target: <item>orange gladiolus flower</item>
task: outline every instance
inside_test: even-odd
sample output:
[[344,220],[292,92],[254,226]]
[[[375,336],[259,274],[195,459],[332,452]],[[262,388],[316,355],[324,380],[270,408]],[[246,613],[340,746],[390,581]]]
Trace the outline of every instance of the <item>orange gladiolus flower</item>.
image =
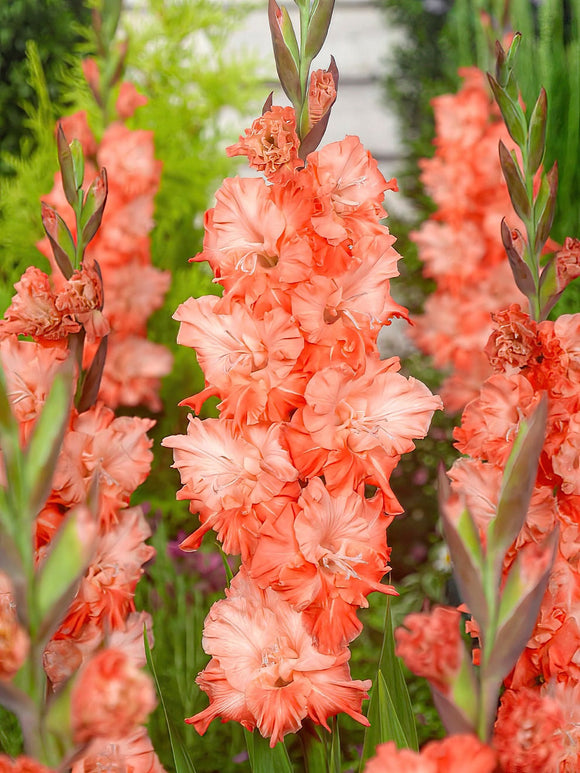
[[402,454],[414,449],[412,438],[423,437],[427,432],[433,411],[441,407],[440,398],[433,396],[424,384],[412,378],[407,379],[398,373],[399,365],[398,358],[385,361],[368,360],[366,372],[358,377],[347,365],[329,367],[315,374],[310,380],[305,391],[305,405],[296,411],[286,432],[294,464],[305,478],[324,474],[328,489],[342,496],[357,488],[363,481],[379,486],[383,492],[387,511],[395,514],[402,511],[390,488],[388,477]]
[[97,543],[95,556],[82,580],[58,633],[59,637],[77,637],[82,634],[82,629],[90,623],[97,623],[102,630],[122,629],[129,614],[135,610],[134,595],[137,583],[143,573],[143,565],[155,555],[155,549],[144,542],[152,533],[140,507],[124,509],[119,514],[117,523],[102,536]]
[[264,737],[270,737],[270,746],[275,746],[287,733],[298,731],[307,716],[328,729],[327,718],[343,711],[366,726],[368,722],[361,712],[361,702],[367,697],[370,681],[351,680],[347,661],[350,654],[346,648],[336,655],[323,654],[318,651],[304,625],[302,616],[272,590],[261,591],[249,578],[243,568],[232,582],[226,598],[214,604],[204,625],[203,647],[213,658],[196,681],[211,699],[209,707],[187,720],[203,735],[213,718],[221,716],[223,721],[236,720],[249,730],[257,728]]
[[378,163],[363,146],[358,137],[348,135],[344,140],[328,144],[320,150],[308,155],[306,173],[311,177],[313,190],[317,200],[317,214],[311,219],[314,230],[335,246],[347,238],[356,239],[362,236],[379,233],[382,227],[378,222],[384,215],[382,204],[385,190],[397,190],[396,181],[387,182],[378,169]]
[[426,677],[441,693],[447,693],[453,677],[457,674],[461,664],[463,648],[459,627],[460,615],[458,610],[448,607],[436,607],[429,613],[413,613],[406,616],[401,627],[395,630],[396,654],[404,660],[408,668],[419,676]]
[[303,166],[303,162],[298,155],[299,141],[296,131],[296,120],[293,108],[289,107],[272,106],[272,108],[254,121],[250,129],[246,129],[244,137],[239,137],[239,142],[226,148],[227,155],[231,157],[241,155],[247,155],[250,167],[262,172],[270,181],[282,184],[292,177],[296,169]]
[[332,105],[336,98],[336,90],[333,76],[331,72],[319,68],[311,73],[308,95],[308,104],[309,128],[318,123]]
[[73,736],[76,743],[85,743],[96,737],[115,738],[120,739],[127,735],[138,725],[144,723],[156,704],[155,692],[151,678],[143,671],[139,670],[123,651],[111,648],[106,648],[97,653],[83,668],[75,681],[71,696],[71,713]]
[[30,336],[39,341],[55,341],[66,339],[68,335],[79,331],[81,326],[69,308],[57,305],[58,297],[51,285],[49,277],[34,266],[29,266],[15,285],[16,293],[0,324],[0,337],[4,338],[9,335],[21,335]]
[[562,709],[554,699],[546,695],[542,696],[538,691],[530,689],[521,689],[516,691],[508,690],[502,696],[494,733],[493,743],[497,750],[503,770],[507,773],[517,773],[524,770],[560,770],[558,764],[564,752],[563,742],[564,718]]
[[481,742],[475,735],[452,735],[441,740],[428,742],[419,753],[408,749],[398,749],[393,741],[378,745],[376,749],[376,756],[367,762],[364,773],[494,773],[497,765],[497,757],[495,751]]
[[[211,393],[222,397],[221,412],[225,418],[234,418],[238,427],[243,420],[250,425],[264,420],[281,420],[287,417],[293,400],[284,396],[290,384],[295,383],[298,388],[303,380],[300,374],[291,374],[305,342],[290,315],[279,307],[265,313],[263,320],[256,319],[244,304],[232,304],[231,313],[217,313],[221,300],[214,295],[196,299],[191,298],[179,307],[173,318],[181,321],[178,342],[196,349],[198,361],[204,371]],[[193,398],[193,405],[199,405],[199,395]],[[192,404],[188,399],[184,404]]]
[[72,767],[73,773],[101,773],[105,771],[127,771],[131,773],[166,773],[156,754],[146,728],[139,726],[121,739],[111,738],[96,738],[84,749],[81,757],[76,759]]
[[300,490],[297,471],[292,465],[289,454],[282,442],[280,427],[276,425],[258,424],[237,429],[233,421],[226,419],[201,419],[190,417],[187,436],[171,436],[164,439],[163,445],[174,449],[175,468],[179,469],[183,486],[177,498],[191,500],[191,511],[200,513],[201,527],[180,546],[188,551],[198,547],[204,534],[211,528],[215,529],[227,553],[241,553],[244,558],[253,552],[260,524],[267,518],[279,514],[286,504],[296,498]]
[[389,552],[386,541],[386,528],[392,520],[383,514],[381,496],[368,500],[353,491],[347,496],[331,496],[319,478],[314,478],[304,488],[295,506],[287,506],[278,517],[265,522],[260,531],[256,549],[249,564],[249,571],[260,587],[274,589],[296,609],[305,613],[306,626],[323,652],[336,653],[360,633],[361,625],[356,617],[357,608],[369,606],[366,597],[373,591],[395,594],[394,588],[379,582],[389,569],[387,564]]

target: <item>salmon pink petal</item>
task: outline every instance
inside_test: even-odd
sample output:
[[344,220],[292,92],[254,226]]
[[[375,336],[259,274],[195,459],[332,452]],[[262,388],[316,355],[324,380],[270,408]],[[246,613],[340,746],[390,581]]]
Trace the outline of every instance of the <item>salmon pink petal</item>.
[[[174,465],[180,472],[183,487],[177,498],[191,500],[191,510],[200,512],[203,526],[183,545],[184,549],[195,549],[208,527],[215,529],[227,552],[240,552],[242,543],[248,536],[256,534],[259,524],[259,515],[279,512],[299,489],[297,481],[298,473],[291,463],[288,451],[282,444],[279,426],[262,424],[248,427],[242,433],[229,419],[208,419],[204,421],[190,417],[187,435],[178,435],[164,438],[163,445],[174,449]],[[245,537],[240,529],[249,531]]]
[[[414,448],[413,439],[426,434],[434,410],[442,406],[440,398],[432,395],[424,384],[411,378],[406,379],[396,372],[398,361],[377,361],[368,358],[366,373],[356,377],[348,366],[332,366],[314,375],[310,380],[305,391],[306,405],[298,409],[292,418],[290,429],[286,434],[295,466],[307,477],[324,474],[328,485],[342,494],[357,488],[362,481],[367,480],[381,486],[387,500],[396,503],[388,483],[388,476],[396,464],[400,455]],[[386,465],[387,474],[381,469]]]
[[206,236],[204,242],[204,251],[198,259],[208,259],[218,277],[228,279],[234,278],[239,273],[253,274],[260,266],[266,267],[274,265],[278,258],[277,241],[285,229],[285,217],[272,201],[268,185],[260,178],[236,178],[227,178],[216,194],[216,206],[206,218]]
[[521,419],[530,414],[540,398],[530,383],[523,375],[518,374],[511,376],[499,374],[490,377],[483,385],[479,396],[468,404],[462,417],[461,426],[453,430],[457,448],[463,453],[499,464],[504,464],[507,459]]
[[[203,641],[205,650],[213,657],[210,664],[198,678],[198,682],[210,697],[210,707],[187,721],[199,724],[202,732],[216,715],[226,719],[240,717],[252,727],[256,724],[264,735],[271,735],[271,745],[282,739],[287,732],[297,732],[303,718],[309,713],[325,721],[328,716],[343,710],[361,721],[367,722],[358,711],[368,683],[351,682],[346,662],[349,655],[345,649],[335,655],[319,653],[304,626],[303,617],[272,590],[260,591],[243,567],[232,581],[225,599],[214,604],[206,621]],[[212,682],[214,675],[219,685],[219,693],[214,693]],[[309,696],[317,688],[314,703],[309,703]],[[232,688],[231,703],[226,692],[228,684]],[[203,678],[206,672],[211,676],[206,685]],[[329,695],[325,698],[327,682]]]
[[357,616],[358,607],[350,604],[341,597],[327,598],[324,603],[315,603],[309,606],[304,612],[305,624],[320,651],[327,653],[335,653],[339,652],[361,633],[363,626]]
[[223,670],[213,658],[195,681],[210,699],[210,704],[206,709],[191,717],[185,719],[185,723],[192,724],[200,735],[204,734],[212,720],[220,716],[223,722],[236,721],[251,732],[255,726],[255,721],[253,715],[246,707],[246,700],[244,692],[236,690],[226,679]]
[[331,143],[320,150],[309,155],[306,168],[313,177],[316,194],[320,200],[322,213],[312,218],[313,227],[321,235],[335,243],[342,240],[368,223],[371,229],[382,216],[382,204],[384,193],[392,184],[387,182],[378,169],[377,163],[363,147],[358,137],[348,135],[343,141]]
[[339,713],[344,712],[363,725],[369,727],[370,723],[362,713],[362,700],[368,699],[368,691],[372,684],[370,680],[352,680],[346,662],[342,662],[324,672],[312,675],[312,691],[309,697],[309,715],[314,721],[328,729],[327,719]]
[[311,681],[306,677],[299,675],[294,676],[291,682],[287,685],[274,683],[270,675],[263,675],[249,685],[246,691],[247,706],[255,718],[256,725],[263,737],[270,737],[270,746],[274,747],[289,732],[295,733],[300,730],[302,721],[307,716],[308,699],[311,692]]
[[[271,390],[282,386],[294,367],[304,344],[303,338],[289,314],[279,307],[265,313],[262,320],[255,319],[245,305],[234,304],[229,314],[215,314],[215,307],[220,300],[211,295],[198,300],[191,298],[180,306],[174,317],[182,322],[178,342],[195,348],[199,363],[204,370],[208,383],[217,388],[224,401],[221,407],[223,415],[230,416],[232,410],[239,424],[243,417],[251,416],[250,424],[256,422],[264,412],[269,398],[276,402],[275,398],[269,394]],[[230,403],[241,403],[234,409],[229,408]]]

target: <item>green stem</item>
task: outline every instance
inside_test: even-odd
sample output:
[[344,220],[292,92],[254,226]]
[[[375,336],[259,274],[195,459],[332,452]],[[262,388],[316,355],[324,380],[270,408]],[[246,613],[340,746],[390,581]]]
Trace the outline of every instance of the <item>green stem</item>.
[[501,682],[497,683],[496,680],[491,680],[486,676],[484,667],[481,668],[480,675],[480,690],[479,713],[477,731],[479,739],[485,744],[489,743],[492,734],[494,719],[496,715],[499,690]]
[[301,102],[298,119],[298,134],[301,141],[308,131],[308,79],[310,66],[311,62],[306,55],[306,45],[308,30],[310,19],[310,2],[304,2],[300,4],[300,39],[299,62],[299,74],[301,93]]
[[499,687],[501,683],[497,684],[495,680],[491,681],[487,674],[489,655],[494,649],[498,626],[498,616],[499,612],[498,603],[500,580],[497,576],[491,559],[488,555],[483,568],[483,586],[489,613],[487,627],[481,633],[481,662],[479,670],[479,695],[477,729],[478,736],[483,743],[488,743],[497,707],[497,702]]
[[76,229],[77,241],[75,251],[75,270],[79,269],[82,263],[83,255],[85,246],[83,241],[82,232],[81,220],[83,205],[83,192],[81,188],[78,192],[78,198],[76,206],[74,208],[76,223]]
[[531,216],[525,222],[527,241],[527,246],[524,252],[524,260],[530,269],[534,284],[534,292],[533,296],[529,298],[530,304],[530,315],[536,321],[540,321],[541,317],[540,286],[540,253],[535,249],[537,225],[535,217],[534,204],[534,175],[527,172],[528,166],[527,149],[525,144],[520,147],[522,155],[522,164],[525,176],[525,181],[527,196],[530,206]]
[[303,723],[303,727],[299,734],[304,756],[304,767],[305,773],[328,773],[329,769],[328,764],[328,758],[326,745],[320,736],[316,726],[312,720],[306,719]]

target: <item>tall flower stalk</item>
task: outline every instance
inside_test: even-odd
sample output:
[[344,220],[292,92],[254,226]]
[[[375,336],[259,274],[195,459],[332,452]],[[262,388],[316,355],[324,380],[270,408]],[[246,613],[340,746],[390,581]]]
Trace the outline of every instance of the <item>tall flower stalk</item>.
[[209,707],[187,720],[202,734],[215,717],[236,721],[270,739],[273,748],[290,732],[303,736],[307,767],[318,769],[322,748],[317,726],[330,730],[329,720],[341,711],[368,725],[361,707],[371,683],[350,678],[348,645],[362,630],[356,613],[371,592],[396,593],[381,581],[389,569],[386,528],[401,508],[388,481],[402,454],[414,449],[413,439],[425,436],[433,412],[442,405],[421,382],[401,376],[399,358],[380,361],[376,342],[378,331],[394,317],[408,314],[389,295],[399,256],[387,227],[382,224],[384,191],[397,189],[395,181],[386,181],[356,136],[317,149],[336,95],[336,65],[309,74],[312,59],[320,50],[330,23],[332,3],[299,3],[301,31],[299,44],[287,13],[271,1],[269,13],[278,73],[293,106],[283,108],[266,101],[263,114],[227,153],[247,155],[250,165],[266,177],[226,179],[216,195],[216,205],[206,213],[204,250],[192,260],[208,261],[223,291],[222,297],[189,298],[178,308],[179,342],[194,349],[206,380],[206,389],[182,402],[198,412],[207,396],[218,397],[219,419],[190,418],[187,434],[167,437],[183,486],[177,498],[189,500],[191,512],[199,514],[201,526],[182,543],[183,550],[197,550],[206,532],[214,529],[225,553],[240,554],[241,566],[222,600],[213,606],[205,623],[203,645],[212,660],[196,680],[209,697]]
[[[455,610],[435,610],[429,615],[410,615],[397,635],[398,649],[412,670],[429,679],[437,708],[449,733],[473,733],[497,755],[485,763],[502,770],[573,770],[577,768],[579,735],[577,718],[578,672],[573,662],[578,640],[577,615],[578,495],[580,488],[578,457],[578,388],[580,384],[577,348],[580,314],[563,315],[553,322],[545,318],[567,283],[580,274],[578,240],[569,238],[542,267],[540,257],[548,239],[556,198],[556,166],[546,174],[540,166],[545,152],[546,93],[542,90],[528,118],[521,106],[513,66],[519,40],[516,34],[507,54],[499,44],[496,77],[488,76],[508,129],[520,152],[509,152],[500,140],[500,159],[513,207],[525,226],[526,236],[502,223],[502,237],[517,288],[529,299],[530,314],[515,303],[492,314],[493,329],[485,350],[494,374],[484,382],[477,397],[469,402],[454,434],[457,449],[467,455],[457,461],[448,473],[451,485],[442,477],[442,520],[458,587],[464,604],[460,609],[472,616],[466,628],[476,642],[470,661],[459,634],[459,613]],[[450,621],[445,658],[435,658],[428,644],[437,642],[442,618]]]
[[[100,765],[130,764],[141,755],[149,756],[152,769],[161,769],[143,725],[156,702],[152,682],[140,669],[145,663],[142,641],[144,627],[151,628],[149,615],[136,612],[133,598],[143,565],[155,552],[144,543],[150,533],[141,509],[128,507],[131,493],[147,477],[152,457],[146,433],[154,422],[136,417],[118,417],[97,398],[106,356],[109,325],[103,314],[103,290],[99,265],[87,255],[86,248],[98,231],[107,198],[107,175],[103,168],[89,186],[84,185],[84,159],[79,141],[69,143],[60,127],[57,146],[64,193],[73,211],[77,238],[56,210],[45,204],[41,213],[56,268],[53,278],[30,266],[16,285],[16,294],[0,325],[0,441],[3,461],[0,494],[0,637],[0,702],[20,720],[25,754],[13,762],[1,756],[2,769],[42,770],[64,766],[80,773]],[[86,353],[85,344],[91,345],[93,356]]]

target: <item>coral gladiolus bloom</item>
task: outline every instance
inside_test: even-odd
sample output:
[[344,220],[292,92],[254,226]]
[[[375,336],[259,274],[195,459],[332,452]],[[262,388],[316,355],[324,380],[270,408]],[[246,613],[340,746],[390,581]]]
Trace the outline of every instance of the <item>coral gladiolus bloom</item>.
[[319,69],[311,73],[308,95],[308,106],[309,126],[310,128],[320,121],[334,102],[336,98],[336,89],[333,76],[331,72]]
[[165,770],[159,761],[145,727],[138,727],[121,739],[101,738],[94,739],[83,751],[83,755],[74,762],[71,773],[98,773],[122,771],[129,773],[165,773]]
[[226,552],[247,555],[252,552],[259,527],[267,516],[277,515],[289,501],[294,499],[299,495],[298,473],[291,463],[287,449],[282,445],[279,426],[263,424],[247,426],[238,431],[231,419],[201,419],[190,417],[187,436],[171,436],[164,439],[163,445],[174,449],[174,465],[180,472],[183,487],[177,498],[191,500],[191,511],[200,513],[202,526],[181,545],[184,550],[198,548],[205,533],[211,528],[215,529]]
[[227,156],[247,155],[250,167],[264,173],[267,178],[273,182],[283,183],[292,177],[297,168],[304,165],[298,154],[299,141],[296,131],[296,122],[294,109],[290,107],[271,106],[272,108],[254,121],[250,129],[246,129],[245,137],[239,137],[239,142],[226,148]]
[[402,454],[410,451],[415,447],[411,439],[425,436],[434,410],[441,407],[440,397],[434,396],[423,383],[412,378],[408,379],[396,372],[400,366],[397,358],[382,362],[368,359],[366,373],[359,377],[346,365],[325,368],[312,377],[305,390],[306,405],[296,411],[286,432],[294,464],[305,478],[324,475],[329,490],[344,496],[365,481],[379,486],[384,493],[386,512],[399,513],[401,509],[388,483],[388,478]]
[[376,748],[376,756],[370,760],[365,768],[364,773],[495,773],[498,758],[492,748],[483,744],[476,735],[465,735],[452,735],[443,739],[429,742],[418,753],[408,749],[397,749],[396,744],[392,742],[381,744]]
[[113,411],[98,403],[86,411],[72,418],[71,427],[65,437],[53,483],[53,489],[61,504],[69,506],[84,501],[95,477],[99,480],[100,519],[103,530],[116,521],[118,509],[127,506],[132,493],[148,476],[153,454],[150,450],[152,443],[145,434],[156,423],[149,419],[125,416],[115,417]]
[[299,282],[309,277],[312,271],[312,249],[307,238],[297,233],[306,225],[314,204],[304,191],[289,184],[281,189],[276,186],[268,186],[263,179],[247,178],[228,178],[216,194],[216,206],[206,213],[205,226],[204,250],[192,260],[207,260],[215,273],[216,281],[223,285],[230,297],[241,299],[251,305],[274,286]]
[[562,707],[553,698],[531,689],[521,689],[516,691],[507,690],[502,697],[495,728],[493,743],[498,751],[503,770],[507,773],[518,773],[525,770],[549,771],[560,770],[559,763],[564,754],[563,734],[565,723]]
[[[181,324],[178,336],[178,343],[195,348],[199,364],[203,368],[210,391],[222,397],[221,416],[235,419],[238,425],[243,421],[252,424],[264,419],[277,420],[286,418],[293,401],[284,396],[289,392],[288,380],[299,385],[303,380],[301,375],[290,375],[304,346],[304,341],[290,315],[280,308],[265,313],[263,321],[255,319],[246,306],[241,304],[232,304],[231,313],[216,313],[216,307],[221,300],[215,296],[205,296],[199,299],[191,298],[179,307],[174,316]],[[197,408],[208,393],[202,393],[183,402]]]
[[314,192],[318,200],[318,213],[312,219],[313,230],[336,246],[346,238],[355,238],[380,232],[382,228],[378,222],[385,214],[381,207],[386,189],[397,190],[396,181],[387,182],[378,169],[378,164],[356,136],[347,136],[344,140],[328,144],[320,150],[310,154],[307,159],[306,172],[311,175]]
[[306,626],[322,651],[336,653],[358,635],[362,627],[356,616],[357,608],[369,606],[366,597],[373,591],[395,594],[394,588],[379,582],[389,569],[387,563],[389,552],[386,541],[386,528],[392,519],[383,515],[381,496],[368,500],[354,492],[342,497],[331,496],[320,479],[315,478],[304,488],[296,506],[287,506],[276,520],[267,521],[260,531],[257,547],[251,561],[250,573],[262,588],[271,587],[289,601],[294,608],[305,613]]
[[346,648],[336,655],[321,654],[315,647],[305,627],[302,616],[272,590],[261,591],[249,578],[243,567],[226,592],[227,598],[214,604],[204,625],[203,648],[213,658],[196,681],[211,699],[209,707],[186,721],[203,734],[212,720],[220,715],[223,721],[235,720],[251,731],[257,727],[263,737],[270,737],[270,746],[274,746],[288,733],[298,731],[306,716],[328,729],[327,718],[343,711],[366,726],[368,722],[361,712],[361,702],[367,697],[370,681],[351,680],[347,661],[350,655]]
[[75,682],[71,697],[71,713],[74,740],[78,743],[85,743],[96,737],[122,738],[129,733],[138,725],[144,723],[156,704],[155,692],[151,678],[133,664],[125,652],[110,647],[96,654],[83,668]]
[[0,773],[56,773],[53,769],[41,765],[36,759],[22,755],[13,760],[12,758],[4,754],[0,754]]
[[97,622],[102,629],[114,630],[123,628],[128,614],[134,611],[134,596],[136,585],[143,572],[142,566],[155,555],[155,549],[144,542],[152,533],[140,507],[121,510],[118,516],[118,521],[98,542],[95,557],[81,581],[76,595],[60,628],[59,636],[78,636],[84,626],[92,622]]
[[29,266],[19,280],[14,286],[17,292],[0,323],[0,337],[4,338],[11,334],[31,336],[38,340],[53,341],[64,339],[70,334],[78,332],[81,327],[69,308],[64,308],[57,303],[57,296],[51,285],[49,277],[34,266]]
[[455,609],[448,607],[437,607],[429,613],[412,613],[406,616],[403,622],[404,627],[397,628],[395,632],[396,646],[396,654],[403,659],[408,668],[419,676],[426,677],[441,693],[447,693],[452,680],[459,670],[462,661],[463,645],[459,629],[460,613]]
[[59,347],[47,346],[35,342],[19,340],[14,335],[0,341],[0,357],[6,380],[11,409],[20,426],[20,437],[22,445],[26,443],[36,420],[41,411],[52,385],[53,380],[59,368],[68,357],[68,351]]

